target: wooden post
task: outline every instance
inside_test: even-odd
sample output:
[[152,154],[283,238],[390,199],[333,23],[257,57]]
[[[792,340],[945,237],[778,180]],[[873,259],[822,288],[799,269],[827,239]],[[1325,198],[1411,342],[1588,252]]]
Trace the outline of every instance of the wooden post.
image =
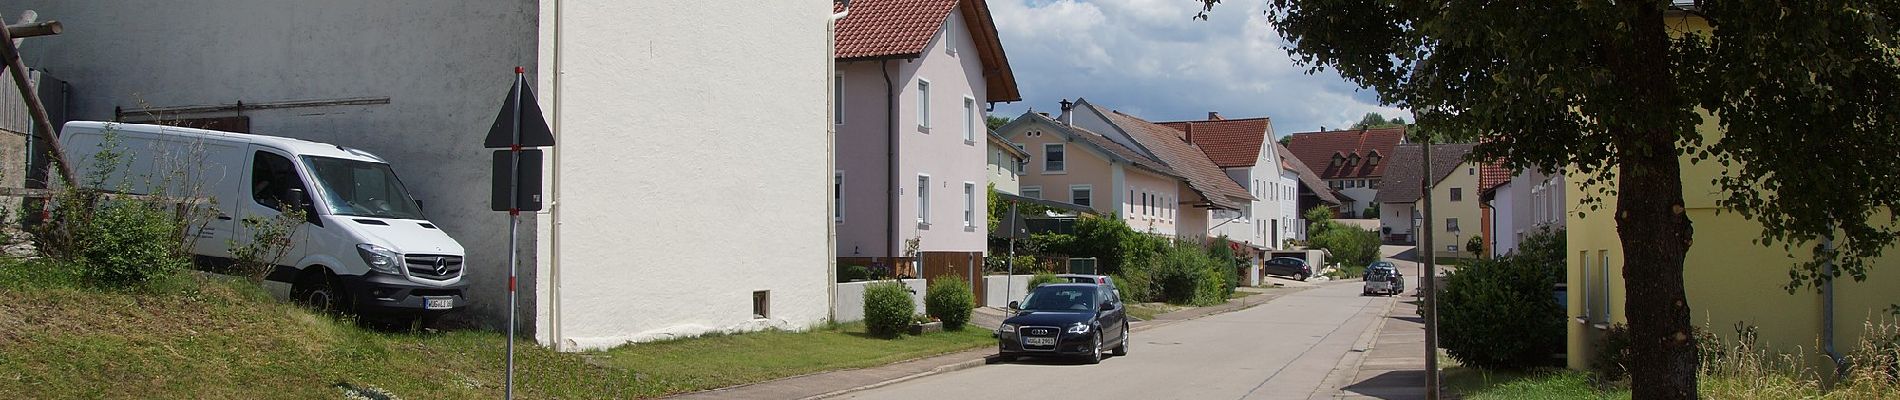
[[[35,123],[36,137],[48,144],[47,151],[51,153],[49,159],[58,166],[59,176],[63,183],[69,187],[75,184],[73,168],[64,157],[66,153],[54,133],[54,128],[42,102],[33,86],[29,84],[26,75],[26,69],[14,43],[13,26],[9,26],[5,29],[0,29],[0,57],[4,58],[7,69],[26,104]],[[56,35],[60,29],[57,21],[49,21],[42,23],[25,25],[50,26],[46,31]]]

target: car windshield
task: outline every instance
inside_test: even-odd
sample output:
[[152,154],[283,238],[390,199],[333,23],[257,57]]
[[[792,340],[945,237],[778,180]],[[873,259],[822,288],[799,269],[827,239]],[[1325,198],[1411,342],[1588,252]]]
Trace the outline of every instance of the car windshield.
[[1368,279],[1376,279],[1390,277],[1390,270],[1377,267],[1369,269],[1365,272],[1365,277]]
[[404,188],[388,164],[326,157],[304,156],[305,161],[313,170],[319,187],[331,214],[343,216],[357,216],[398,219],[425,219],[420,208]]
[[1032,311],[1088,311],[1094,309],[1095,289],[1091,287],[1077,286],[1051,287],[1045,286],[1032,291],[1023,302],[1022,309]]

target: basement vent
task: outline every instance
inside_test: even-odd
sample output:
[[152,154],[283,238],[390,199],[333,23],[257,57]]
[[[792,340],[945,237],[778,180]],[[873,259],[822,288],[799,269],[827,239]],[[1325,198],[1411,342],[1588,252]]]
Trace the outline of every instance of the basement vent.
[[765,319],[769,318],[770,298],[769,290],[763,290],[761,291],[754,291],[752,297],[752,311],[754,319]]

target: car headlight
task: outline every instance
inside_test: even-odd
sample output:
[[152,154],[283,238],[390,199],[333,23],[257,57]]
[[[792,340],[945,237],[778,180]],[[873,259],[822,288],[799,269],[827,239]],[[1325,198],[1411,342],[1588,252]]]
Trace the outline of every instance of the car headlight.
[[403,264],[401,255],[392,250],[371,244],[358,244],[357,249],[359,254],[370,269],[382,273],[399,275]]
[[1090,326],[1085,324],[1079,324],[1070,327],[1065,331],[1069,333],[1080,334],[1084,334],[1090,332]]
[[1016,333],[1017,326],[1012,324],[1003,324],[999,326],[998,331],[1000,333]]

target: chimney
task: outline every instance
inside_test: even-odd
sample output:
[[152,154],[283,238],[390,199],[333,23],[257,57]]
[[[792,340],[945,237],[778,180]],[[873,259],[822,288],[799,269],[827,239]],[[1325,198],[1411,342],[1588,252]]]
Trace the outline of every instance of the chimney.
[[1185,122],[1185,132],[1184,141],[1189,143],[1193,143],[1194,133],[1194,122]]
[[1217,111],[1209,111],[1207,114],[1207,120],[1214,121],[1225,120]]
[[1059,103],[1061,111],[1060,120],[1061,123],[1066,126],[1072,126],[1072,122],[1073,118],[1072,115],[1075,103],[1071,102],[1065,98]]

